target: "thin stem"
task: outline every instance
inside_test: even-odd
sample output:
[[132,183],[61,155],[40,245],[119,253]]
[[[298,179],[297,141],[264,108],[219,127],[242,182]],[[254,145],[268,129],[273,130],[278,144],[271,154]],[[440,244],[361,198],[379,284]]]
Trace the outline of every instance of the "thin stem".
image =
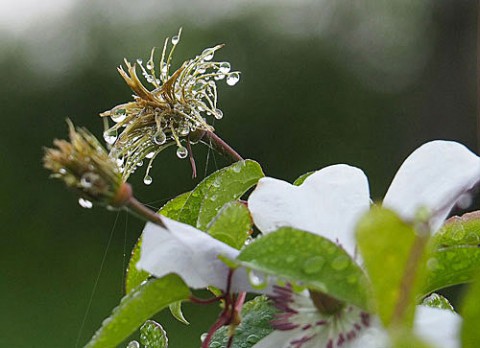
[[206,144],[211,144],[214,149],[227,157],[231,158],[234,161],[240,161],[244,160],[235,150],[222,139],[212,131],[208,130],[209,131],[205,131],[204,137],[206,140]]
[[166,227],[162,220],[160,215],[151,210],[145,206],[140,202],[133,196],[132,196],[126,201],[125,205],[126,209],[139,217],[143,219],[154,223],[162,227],[166,228]]
[[190,140],[190,136],[188,136],[187,139],[186,144],[189,155],[189,158],[192,169],[192,179],[196,178],[197,177],[197,173],[195,160],[194,158]]
[[418,277],[418,272],[419,264],[424,254],[425,248],[429,239],[428,226],[418,226],[426,231],[418,231],[412,246],[407,262],[402,280],[401,279],[398,301],[395,307],[392,319],[392,325],[396,324],[400,325],[404,319],[406,311],[410,303],[411,295]]

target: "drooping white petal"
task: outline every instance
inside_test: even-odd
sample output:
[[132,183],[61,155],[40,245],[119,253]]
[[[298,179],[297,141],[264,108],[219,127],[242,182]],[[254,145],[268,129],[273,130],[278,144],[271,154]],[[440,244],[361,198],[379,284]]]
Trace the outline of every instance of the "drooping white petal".
[[449,310],[434,308],[421,305],[423,306],[417,306],[414,327],[415,334],[433,347],[438,348],[460,348],[460,332],[462,320],[459,315]]
[[[167,229],[148,222],[144,228],[140,259],[136,268],[144,270],[157,277],[161,277],[169,273],[177,273],[191,288],[204,288],[208,286],[214,286],[222,289],[226,288],[229,269],[217,256],[222,255],[232,259],[239,255],[237,250],[213,238],[207,234],[191,226],[163,217],[162,219]],[[246,274],[242,268],[234,272],[233,290],[246,290],[249,286]]]
[[383,202],[383,206],[394,210],[403,218],[407,220],[413,220],[419,208],[426,208],[432,216],[430,223],[431,231],[435,231],[440,227],[450,211],[458,200],[480,180],[480,158],[474,154],[464,146],[456,142],[444,141],[432,141],[421,146],[412,153],[404,162],[395,176]]
[[334,241],[338,240],[349,253],[353,254],[355,249],[354,227],[360,215],[369,209],[370,203],[368,181],[364,173],[360,169],[342,164],[330,166],[316,172],[309,176],[301,186],[295,186],[281,180],[270,178],[262,178],[248,200],[248,205],[256,225],[264,234],[273,231],[283,226],[288,226],[318,234]]

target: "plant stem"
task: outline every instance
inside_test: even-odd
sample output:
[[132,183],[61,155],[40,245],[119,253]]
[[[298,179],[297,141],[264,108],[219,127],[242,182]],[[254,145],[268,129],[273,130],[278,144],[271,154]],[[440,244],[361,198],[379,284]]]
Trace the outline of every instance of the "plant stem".
[[143,219],[154,223],[164,228],[166,228],[162,220],[160,215],[155,213],[155,212],[146,207],[133,196],[131,196],[125,204],[126,209],[139,217]]
[[243,159],[235,150],[222,139],[212,131],[209,130],[205,132],[202,140],[208,145],[211,145],[215,150],[236,162],[237,161],[242,161]]

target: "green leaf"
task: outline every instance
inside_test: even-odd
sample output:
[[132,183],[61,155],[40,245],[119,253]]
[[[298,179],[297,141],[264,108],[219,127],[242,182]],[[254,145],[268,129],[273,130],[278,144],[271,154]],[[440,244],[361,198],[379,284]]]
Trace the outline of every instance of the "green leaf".
[[441,230],[433,236],[431,242],[432,246],[427,263],[427,268],[426,281],[423,290],[424,294],[454,285],[473,281],[476,275],[480,270],[480,214],[476,212],[466,214],[461,217],[454,217],[448,220]]
[[214,219],[209,224],[207,227],[207,232],[213,237],[239,250],[244,245],[247,238],[249,237],[253,224],[249,210],[245,205],[237,201],[233,201],[225,204]]
[[[233,341],[232,348],[249,348],[273,331],[270,322],[278,311],[268,299],[264,296],[259,296],[244,304],[241,312],[242,320],[240,324],[236,329]],[[209,347],[214,348],[227,347],[229,327],[225,326],[218,330],[213,336]]]
[[166,332],[160,324],[152,320],[147,320],[140,329],[140,342],[147,348],[168,348],[168,340]]
[[291,281],[299,282],[304,286],[324,293],[336,298],[356,305],[362,308],[367,309],[367,298],[366,279],[364,273],[356,263],[340,246],[325,238],[314,234],[288,227],[283,227],[256,240],[245,247],[237,258],[243,266]]
[[480,278],[476,277],[477,280],[471,285],[465,297],[461,308],[461,312],[463,319],[463,323],[461,332],[462,348],[476,348],[480,346],[480,332],[479,328],[480,316]]
[[178,301],[169,305],[169,308],[171,313],[177,320],[186,325],[188,325],[190,324],[187,320],[183,314],[181,306],[182,305],[182,301]]
[[149,280],[143,283],[133,291],[126,295],[108,318],[104,320],[101,327],[95,334],[86,346],[90,348],[97,347],[101,348],[106,347],[114,347],[118,345],[139,327],[149,318],[172,303],[182,300],[188,299],[190,292],[188,288],[178,275],[170,274],[162,278]]
[[293,182],[293,185],[298,186],[300,186],[305,180],[307,178],[312,174],[316,172],[315,171],[311,171],[304,174],[303,174],[299,177]]
[[205,231],[208,224],[216,215],[225,203],[239,199],[247,190],[257,183],[260,178],[264,176],[261,167],[257,162],[250,160],[245,160],[234,163],[230,166],[217,171],[206,178],[192,191],[185,203],[179,217],[179,221],[189,224]]
[[[369,275],[375,300],[375,306],[379,316],[386,328],[391,324],[393,319],[409,326],[412,324],[415,310],[415,302],[421,274],[424,267],[424,252],[426,241],[419,244],[420,239],[411,225],[404,222],[393,212],[385,209],[371,209],[360,221],[357,228],[357,239],[359,250],[363,258],[365,267]],[[409,264],[415,259],[415,264]],[[412,258],[412,254],[417,256]]]
[[[147,272],[139,270],[135,267],[140,258],[141,245],[142,241],[140,236],[132,250],[129,262],[127,267],[125,279],[125,290],[127,294],[130,292],[148,278],[150,276]],[[172,219],[177,219],[180,212],[186,200],[189,196],[190,192],[186,192],[176,197],[168,202],[157,212],[163,215]]]

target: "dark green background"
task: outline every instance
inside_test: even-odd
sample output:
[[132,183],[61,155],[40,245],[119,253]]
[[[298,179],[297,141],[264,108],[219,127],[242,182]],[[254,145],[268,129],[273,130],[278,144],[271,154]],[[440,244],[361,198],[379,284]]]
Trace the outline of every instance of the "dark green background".
[[[169,16],[161,16],[161,6],[144,18],[123,23],[126,12],[117,18],[105,9],[87,11],[88,3],[81,4],[65,25],[51,35],[34,26],[34,51],[16,36],[4,35],[0,42],[0,115],[1,250],[0,287],[0,347],[74,347],[85,343],[122,296],[123,271],[132,245],[141,232],[142,223],[131,217],[98,209],[87,210],[79,207],[74,196],[58,182],[48,179],[48,172],[41,167],[42,147],[51,145],[53,138],[66,136],[66,116],[100,136],[102,128],[98,113],[130,99],[131,93],[115,69],[124,59],[148,58],[151,47],[162,45],[164,37],[174,35],[181,25],[184,31],[174,64],[218,43],[228,44],[216,55],[217,59],[230,61],[235,69],[242,71],[241,81],[233,88],[220,83],[220,106],[226,116],[215,124],[218,133],[245,157],[259,161],[268,175],[292,181],[304,172],[335,163],[347,163],[361,167],[369,176],[373,198],[380,200],[401,161],[421,143],[433,139],[455,139],[475,150],[477,144],[475,74],[476,6],[474,1],[445,1],[425,2],[421,13],[415,2],[393,1],[388,5],[373,0],[351,7],[348,1],[339,1],[339,9],[328,12],[326,3],[306,1],[297,7],[286,0],[278,4],[222,10],[212,5],[213,20],[188,10],[188,3],[182,4]],[[207,151],[199,145],[194,148],[201,177],[193,181],[188,161],[177,159],[172,148],[157,157],[152,174],[154,181],[148,188],[142,184],[143,168],[132,177],[137,197],[158,208],[168,199],[193,187],[204,175]],[[216,308],[186,306],[186,314],[191,323],[190,329],[178,323],[166,312],[158,318],[170,334],[172,347],[195,347],[215,316]],[[75,64],[66,65],[54,59],[40,64],[36,54],[42,52],[61,56],[67,46],[77,45],[75,31],[83,31],[85,39],[74,54]],[[210,156],[208,171],[226,164],[219,156]],[[80,328],[93,289],[95,293],[82,332]],[[371,21],[382,22],[381,26],[368,26]],[[99,271],[106,250],[104,268]]]

